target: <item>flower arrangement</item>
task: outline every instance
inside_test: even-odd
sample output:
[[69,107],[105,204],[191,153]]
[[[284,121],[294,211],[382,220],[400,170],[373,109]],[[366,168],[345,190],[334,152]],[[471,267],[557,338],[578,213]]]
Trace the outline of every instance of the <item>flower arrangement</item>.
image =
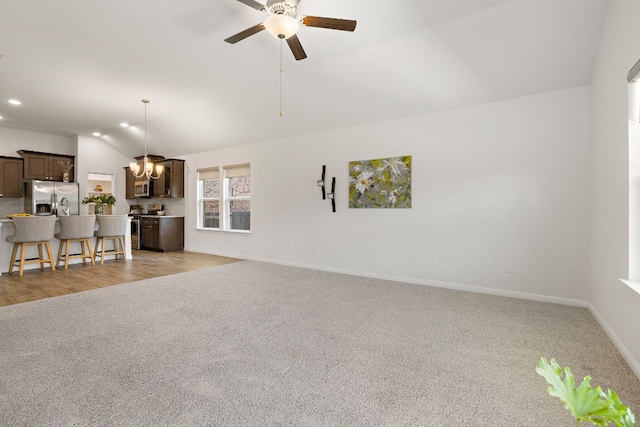
[[58,160],[59,165],[63,174],[63,181],[68,183],[69,179],[69,174],[74,165],[72,164],[70,160],[66,159],[68,160]]
[[84,197],[81,203],[86,205],[87,204],[95,204],[95,214],[102,214],[103,212],[104,206],[113,206],[116,202],[116,198],[111,194],[98,194],[100,195],[95,195]]

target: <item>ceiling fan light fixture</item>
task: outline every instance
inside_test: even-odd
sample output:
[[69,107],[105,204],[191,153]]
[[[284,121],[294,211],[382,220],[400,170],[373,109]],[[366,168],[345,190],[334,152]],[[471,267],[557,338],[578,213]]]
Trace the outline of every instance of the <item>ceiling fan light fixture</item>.
[[290,16],[283,14],[276,14],[268,17],[264,22],[264,26],[270,34],[279,39],[287,39],[296,34],[299,28],[299,24],[298,21]]

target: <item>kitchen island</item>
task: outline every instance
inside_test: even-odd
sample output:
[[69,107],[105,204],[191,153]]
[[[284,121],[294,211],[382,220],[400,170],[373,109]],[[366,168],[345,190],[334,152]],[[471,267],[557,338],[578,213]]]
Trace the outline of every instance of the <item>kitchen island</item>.
[[[0,219],[0,275],[7,273],[12,262],[11,257],[13,247],[13,243],[7,242],[6,238],[15,234],[15,228],[11,219]],[[125,235],[125,259],[132,259],[131,240],[130,230],[131,230],[130,218],[127,225],[128,232]],[[56,259],[60,243],[60,239],[54,238],[49,242],[51,247],[53,258]],[[38,259],[38,252],[37,245],[30,245],[27,249],[27,258],[32,259]],[[26,270],[40,268],[40,264],[26,264],[24,268]],[[79,245],[74,244],[71,248],[75,255],[79,249]],[[69,264],[81,263],[82,259],[70,259]],[[105,260],[114,259],[115,255],[106,253]],[[60,225],[57,221],[55,231],[57,234],[60,230]],[[91,238],[92,249],[95,248],[95,238]],[[98,226],[96,221],[96,230]]]

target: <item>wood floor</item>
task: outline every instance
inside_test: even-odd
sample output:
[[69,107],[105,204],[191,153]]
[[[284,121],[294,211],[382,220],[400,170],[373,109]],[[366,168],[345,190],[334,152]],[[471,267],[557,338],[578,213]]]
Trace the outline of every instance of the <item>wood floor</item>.
[[95,266],[79,264],[70,265],[68,270],[58,269],[54,272],[48,266],[43,272],[38,269],[25,271],[23,276],[19,277],[17,271],[10,275],[4,272],[0,278],[0,306],[4,306],[14,304],[110,286],[198,269],[222,265],[241,261],[237,259],[197,253],[181,251],[163,253],[133,250],[133,260],[108,260],[101,266],[98,262]]

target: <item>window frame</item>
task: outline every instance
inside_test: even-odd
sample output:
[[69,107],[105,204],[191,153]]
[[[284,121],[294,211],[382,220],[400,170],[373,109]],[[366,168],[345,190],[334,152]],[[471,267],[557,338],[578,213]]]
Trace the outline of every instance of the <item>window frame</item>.
[[[231,202],[236,201],[249,201],[249,205],[251,205],[251,177],[250,164],[231,165],[223,166],[222,195],[222,205],[224,206],[221,210],[221,217],[224,216],[221,226],[221,230],[226,232],[243,233],[251,233],[251,222],[249,217],[249,229],[233,229],[231,215],[232,215]],[[249,177],[249,185],[250,191],[248,196],[234,196],[230,194],[231,187],[230,184],[232,178],[239,178],[242,177]],[[238,171],[241,170],[247,170],[246,174],[239,175],[228,173],[231,171]]]
[[[221,224],[222,218],[222,189],[223,184],[219,175],[220,171],[220,167],[210,167],[208,168],[198,169],[198,178],[197,189],[198,193],[197,198],[197,210],[198,214],[197,223],[197,229],[204,230],[218,231],[222,230]],[[204,192],[204,183],[207,179],[201,178],[201,174],[216,171],[218,176],[215,178],[208,178],[211,179],[217,179],[219,188],[218,197],[205,197]],[[218,201],[218,227],[205,227],[205,211],[204,207],[205,203],[211,201]]]
[[[250,216],[251,208],[251,167],[249,163],[243,164],[214,166],[198,169],[197,184],[197,230],[235,233],[246,234],[251,233],[251,220]],[[231,218],[232,213],[231,206],[233,201],[249,201],[249,212],[248,229],[233,229]],[[205,226],[205,202],[218,201],[218,227],[209,227]],[[235,196],[231,195],[231,178],[249,177],[249,195]],[[218,197],[205,197],[204,190],[204,182],[208,179],[218,179],[219,192]],[[209,172],[217,176],[214,178],[201,178]]]

